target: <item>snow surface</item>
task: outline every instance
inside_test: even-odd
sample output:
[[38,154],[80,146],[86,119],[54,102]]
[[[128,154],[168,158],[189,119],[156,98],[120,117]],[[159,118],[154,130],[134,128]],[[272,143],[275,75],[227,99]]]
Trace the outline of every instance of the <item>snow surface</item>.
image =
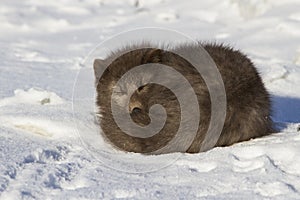
[[[296,0],[231,0],[223,1],[139,0],[113,0],[83,1],[79,0],[47,1],[30,0],[26,1],[4,0],[0,3],[0,183],[0,199],[202,199],[300,199],[300,134],[299,130],[300,118],[300,2]],[[147,156],[114,152],[117,155],[126,157],[129,166],[118,164],[116,160],[110,160],[104,156],[99,158],[84,145],[78,134],[89,130],[85,125],[89,122],[85,116],[79,113],[73,115],[72,104],[73,86],[84,59],[91,50],[100,42],[122,31],[146,26],[154,26],[177,30],[199,40],[217,41],[227,43],[249,55],[260,71],[267,88],[272,95],[274,112],[273,117],[280,129],[280,133],[223,148],[215,148],[205,153],[193,154],[175,154],[156,156]],[[152,172],[131,173],[146,165]],[[100,148],[110,149],[102,142]],[[166,161],[167,167],[159,162]]]

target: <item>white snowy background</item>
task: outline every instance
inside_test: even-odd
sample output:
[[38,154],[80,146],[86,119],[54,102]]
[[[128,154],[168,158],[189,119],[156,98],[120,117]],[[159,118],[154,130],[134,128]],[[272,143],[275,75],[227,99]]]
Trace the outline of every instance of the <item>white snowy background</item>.
[[[300,124],[300,0],[294,0],[215,0],[205,1],[191,0],[187,1],[177,0],[119,0],[87,0],[40,1],[36,0],[19,1],[15,0],[2,0],[0,6],[0,199],[9,199],[230,199],[300,199],[300,131],[296,131]],[[148,173],[127,173],[110,168],[96,159],[83,145],[78,133],[76,124],[84,123],[85,119],[79,115],[72,115],[72,95],[74,82],[84,58],[98,43],[122,31],[146,26],[151,26],[174,29],[199,40],[223,42],[243,51],[252,59],[260,72],[267,88],[272,95],[274,113],[273,117],[281,131],[269,136],[198,154],[171,154],[160,158],[177,158],[175,162],[168,167]],[[130,154],[132,161],[138,163],[143,161],[143,156],[136,154]]]

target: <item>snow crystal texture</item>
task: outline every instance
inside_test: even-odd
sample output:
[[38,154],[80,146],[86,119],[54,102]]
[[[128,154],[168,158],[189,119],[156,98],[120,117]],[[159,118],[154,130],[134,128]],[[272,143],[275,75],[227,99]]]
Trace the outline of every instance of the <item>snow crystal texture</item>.
[[[222,1],[142,0],[86,0],[45,1],[31,0],[27,1],[3,0],[0,4],[0,174],[0,199],[194,199],[300,199],[300,27],[300,2],[295,0],[226,0]],[[280,129],[280,133],[222,148],[215,148],[205,153],[193,154],[169,154],[168,158],[176,158],[175,162],[165,168],[148,173],[129,173],[114,170],[97,161],[84,146],[77,133],[79,126],[85,122],[85,117],[72,113],[72,99],[73,85],[78,71],[85,56],[100,42],[122,31],[147,26],[153,26],[177,30],[199,40],[223,42],[243,51],[252,59],[262,76],[264,82],[272,97],[274,113],[273,118]],[[143,155],[130,154],[132,162],[141,162]],[[79,125],[74,124],[74,117]]]

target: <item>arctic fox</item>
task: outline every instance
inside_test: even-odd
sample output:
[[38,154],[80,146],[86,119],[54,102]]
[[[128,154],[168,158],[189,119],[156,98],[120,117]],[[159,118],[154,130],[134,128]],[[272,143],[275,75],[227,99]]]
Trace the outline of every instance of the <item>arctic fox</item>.
[[[124,151],[150,154],[166,145],[175,135],[178,129],[180,122],[180,106],[178,100],[172,91],[167,88],[157,84],[149,83],[145,84],[140,87],[130,96],[126,93],[130,85],[124,85],[120,90],[118,96],[112,99],[112,93],[116,83],[126,72],[136,66],[149,63],[157,63],[171,66],[185,76],[193,87],[197,96],[200,112],[201,113],[198,131],[189,148],[184,152],[195,153],[199,152],[207,131],[211,116],[211,102],[208,89],[201,75],[193,68],[189,62],[167,51],[156,48],[139,48],[139,45],[129,45],[110,54],[105,60],[97,59],[94,62],[94,69],[96,81],[97,92],[96,103],[99,109],[100,121],[102,132],[107,141],[115,147]],[[262,80],[253,64],[247,56],[240,52],[222,44],[199,43],[208,53],[214,61],[220,73],[223,80],[226,93],[226,98],[227,102],[225,122],[220,136],[215,146],[226,146],[253,138],[264,136],[273,132],[273,124],[270,117],[271,113],[271,103],[269,95],[263,84]],[[112,100],[127,109],[133,121],[140,126],[145,126],[151,123],[149,115],[149,108],[155,104],[160,104],[165,108],[167,115],[167,119],[163,128],[158,134],[147,138],[140,138],[131,136],[125,133],[121,129],[116,123],[112,114],[111,105]],[[195,46],[187,44],[174,48],[192,51]],[[126,98],[129,102],[129,105],[123,105]],[[104,71],[104,69],[109,62],[111,63]],[[99,75],[101,71],[104,72],[100,78]]]

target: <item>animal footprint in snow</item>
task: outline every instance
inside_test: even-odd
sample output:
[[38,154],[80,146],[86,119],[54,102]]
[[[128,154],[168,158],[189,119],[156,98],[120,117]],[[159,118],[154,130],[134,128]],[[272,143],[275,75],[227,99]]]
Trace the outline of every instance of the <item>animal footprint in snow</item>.
[[254,160],[247,160],[243,161],[239,160],[236,160],[232,163],[234,164],[233,169],[233,171],[238,172],[247,172],[262,168],[264,166],[264,162],[263,161],[258,159],[256,160],[252,159]]
[[186,166],[188,167],[190,171],[203,172],[208,172],[214,170],[217,166],[217,164],[213,162],[208,162],[202,163],[191,161],[177,161],[177,163],[176,164],[180,166]]

